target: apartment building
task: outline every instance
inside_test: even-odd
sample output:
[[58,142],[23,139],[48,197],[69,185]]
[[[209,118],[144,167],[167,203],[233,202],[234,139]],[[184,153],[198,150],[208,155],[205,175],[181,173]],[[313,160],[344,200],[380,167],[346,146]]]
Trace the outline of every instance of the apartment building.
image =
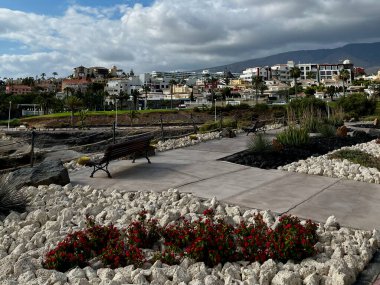
[[23,94],[27,94],[32,92],[32,87],[31,87],[27,85],[18,84],[16,85],[6,85],[5,89],[5,93],[8,94],[13,94],[18,95]]

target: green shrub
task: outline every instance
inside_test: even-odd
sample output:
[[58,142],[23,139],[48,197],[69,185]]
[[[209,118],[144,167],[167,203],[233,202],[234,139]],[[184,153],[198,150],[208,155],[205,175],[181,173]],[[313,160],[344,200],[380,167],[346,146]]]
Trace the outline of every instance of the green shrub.
[[308,130],[306,129],[293,126],[289,126],[289,127],[277,135],[277,141],[283,145],[286,146],[300,146],[308,143],[309,141],[309,137]]
[[320,124],[317,128],[317,132],[320,133],[321,133],[322,137],[332,137],[336,136],[336,130],[337,130],[335,126],[330,124]]
[[202,133],[206,132],[213,131],[219,128],[219,122],[210,121],[208,122],[207,122],[200,126],[199,131]]
[[87,163],[91,160],[90,157],[86,156],[81,156],[79,159],[78,157],[77,164],[82,165],[87,165]]
[[301,123],[301,127],[306,129],[307,131],[312,133],[317,132],[318,129],[321,124],[321,119],[314,116],[309,116],[304,118],[303,118],[300,123]]
[[376,101],[372,99],[368,99],[366,95],[361,93],[354,93],[345,97],[341,97],[337,102],[337,106],[342,108],[346,114],[347,113],[350,117],[358,118],[361,116],[370,115],[374,114],[374,113],[376,109]]
[[298,118],[300,118],[305,111],[306,110],[311,110],[313,114],[314,113],[318,111],[322,114],[326,114],[326,104],[323,100],[319,99],[317,99],[314,97],[304,97],[306,98],[302,98],[292,99],[292,100],[288,105],[288,109],[294,110],[293,111],[297,117]]
[[238,121],[234,120],[227,118],[228,119],[224,119],[223,122],[223,127],[230,128],[237,128],[237,122]]
[[359,164],[365,167],[374,168],[378,168],[376,169],[380,170],[380,159],[373,156],[365,152],[359,150],[351,149],[344,149],[335,152],[329,155],[330,160],[331,159],[346,159],[354,163]]
[[248,149],[253,152],[261,152],[266,151],[271,149],[271,144],[269,140],[261,133],[257,133],[249,138],[248,145]]
[[268,104],[264,103],[259,103],[257,104],[253,107],[254,111],[259,112],[265,112],[269,110],[269,108]]

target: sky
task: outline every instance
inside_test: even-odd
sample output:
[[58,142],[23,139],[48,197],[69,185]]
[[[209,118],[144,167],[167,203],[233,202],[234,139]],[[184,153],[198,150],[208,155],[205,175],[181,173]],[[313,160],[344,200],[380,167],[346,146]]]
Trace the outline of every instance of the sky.
[[39,76],[43,73],[50,77],[56,71],[59,77],[65,77],[71,74],[74,67],[82,65],[87,67],[98,66],[110,68],[114,65],[128,72],[132,69],[137,73],[156,71],[176,71],[202,69],[293,50],[327,48],[339,47],[349,43],[380,42],[380,0],[374,0],[186,0],[147,0],[143,1],[121,0],[0,0],[0,78]]

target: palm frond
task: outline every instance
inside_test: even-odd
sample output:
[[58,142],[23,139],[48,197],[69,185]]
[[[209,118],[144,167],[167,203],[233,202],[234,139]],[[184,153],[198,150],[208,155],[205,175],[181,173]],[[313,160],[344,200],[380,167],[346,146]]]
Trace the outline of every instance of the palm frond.
[[4,215],[8,215],[12,211],[21,212],[19,213],[25,212],[30,200],[28,195],[24,192],[16,187],[16,180],[10,181],[3,175],[0,179],[0,214]]

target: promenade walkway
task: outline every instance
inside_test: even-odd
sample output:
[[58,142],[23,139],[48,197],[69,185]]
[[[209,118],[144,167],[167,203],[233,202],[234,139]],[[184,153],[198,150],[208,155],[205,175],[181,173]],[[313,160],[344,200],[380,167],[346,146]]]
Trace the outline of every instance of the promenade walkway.
[[88,167],[69,174],[72,184],[91,185],[95,188],[103,189],[110,187],[118,189],[122,192],[133,191],[161,191],[176,187],[181,192],[190,192],[200,197],[209,198],[214,196],[219,200],[249,208],[264,209],[269,209],[276,213],[287,213],[294,214],[300,217],[324,223],[329,216],[334,215],[341,225],[354,228],[370,230],[375,228],[380,229],[380,185],[326,177],[286,172],[277,170],[265,170],[235,164],[218,160],[219,159],[245,149],[248,137],[243,134],[231,139],[227,138],[202,143],[194,146],[158,153],[151,158],[152,164],[148,164],[145,159],[138,159],[134,165],[128,160],[111,161],[109,168],[114,178],[110,179],[101,171],[96,173],[94,178],[89,177],[91,171]]

